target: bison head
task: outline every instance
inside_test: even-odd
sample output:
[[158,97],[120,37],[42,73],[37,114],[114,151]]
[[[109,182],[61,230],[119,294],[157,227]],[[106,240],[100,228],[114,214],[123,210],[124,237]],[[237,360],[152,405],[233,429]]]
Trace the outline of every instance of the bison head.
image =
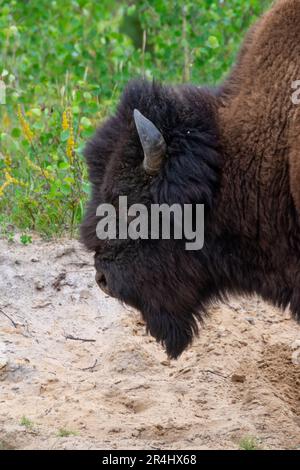
[[86,247],[95,253],[96,281],[104,291],[139,310],[144,318],[148,330],[165,348],[171,358],[177,358],[191,342],[194,335],[198,332],[197,321],[203,318],[205,307],[216,293],[216,282],[211,275],[209,248],[206,242],[203,250],[198,252],[186,251],[185,240],[134,240],[130,239],[98,240],[96,228],[99,219],[96,214],[98,205],[109,203],[118,208],[119,196],[127,196],[129,205],[140,202],[148,207],[152,204],[205,204],[205,237],[211,244],[214,237],[211,225],[220,179],[221,160],[219,150],[218,128],[215,96],[211,91],[189,86],[172,88],[140,81],[131,83],[125,91],[115,115],[106,121],[87,145],[85,153],[92,187],[92,194],[81,230],[82,239]]

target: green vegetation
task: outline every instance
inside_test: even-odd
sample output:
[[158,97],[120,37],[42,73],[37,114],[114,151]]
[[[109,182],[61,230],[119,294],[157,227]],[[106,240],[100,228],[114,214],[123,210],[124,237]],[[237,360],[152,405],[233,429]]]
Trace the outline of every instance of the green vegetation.
[[59,436],[57,437],[65,437],[76,436],[79,434],[76,432],[72,431],[62,428],[60,428],[57,435]]
[[255,450],[259,450],[259,446],[258,441],[256,438],[249,436],[244,438],[240,441],[239,446],[240,450],[251,451]]
[[20,425],[25,427],[25,428],[29,429],[29,430],[33,428],[34,424],[32,421],[25,416],[24,416],[21,418]]
[[112,111],[126,82],[132,78],[142,76],[172,83],[188,82],[213,85],[223,78],[233,61],[246,30],[269,4],[271,0],[141,0],[137,2],[129,0],[104,0],[97,2],[90,0],[32,0],[28,3],[22,0],[0,1],[0,80],[6,84],[6,104],[0,104],[0,225],[2,233],[35,230],[46,236],[61,235],[67,231],[73,235],[83,214],[84,203],[89,192],[86,171],[82,156],[84,144],[96,125]]

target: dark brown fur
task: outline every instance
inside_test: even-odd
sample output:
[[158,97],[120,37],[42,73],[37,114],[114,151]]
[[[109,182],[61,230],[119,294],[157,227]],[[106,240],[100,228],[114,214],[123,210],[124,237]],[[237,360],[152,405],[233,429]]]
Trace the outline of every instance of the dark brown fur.
[[[82,238],[87,248],[95,252],[96,269],[105,273],[110,291],[114,296],[140,310],[152,335],[164,345],[170,357],[177,357],[187,346],[198,331],[197,320],[201,320],[211,302],[224,299],[228,293],[243,294],[257,294],[283,308],[289,305],[295,318],[300,319],[300,207],[299,108],[291,102],[292,82],[300,78],[300,2],[295,0],[280,0],[249,33],[232,73],[218,90],[207,90],[194,87],[171,88],[144,82],[134,82],[126,89],[116,114],[99,130],[87,147],[86,153],[93,190],[92,197],[82,229]],[[103,202],[117,203],[118,195],[127,195],[130,203],[204,203],[206,207],[205,246],[201,252],[187,252],[184,248],[185,241],[114,241],[100,242],[96,236],[96,207]],[[142,169],[143,153],[133,121],[133,108],[138,109],[156,125],[162,133],[168,146],[168,157],[158,176],[150,179]]]

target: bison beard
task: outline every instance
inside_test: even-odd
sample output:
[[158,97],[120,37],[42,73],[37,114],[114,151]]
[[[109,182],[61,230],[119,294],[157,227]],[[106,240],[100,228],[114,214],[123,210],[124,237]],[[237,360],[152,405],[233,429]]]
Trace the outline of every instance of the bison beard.
[[[296,319],[300,319],[300,184],[299,141],[300,112],[291,99],[293,81],[300,78],[300,11],[297,0],[280,0],[249,33],[232,73],[220,88],[212,90],[189,86],[169,87],[142,81],[131,82],[125,91],[116,113],[97,132],[85,149],[92,189],[92,195],[81,231],[84,246],[95,253],[95,265],[102,288],[114,297],[140,310],[150,332],[166,349],[171,358],[178,357],[198,332],[198,322],[203,319],[209,306],[214,302],[226,299],[227,294],[256,294],[282,308],[289,306]],[[201,252],[187,252],[184,248],[186,240],[99,240],[96,235],[96,209],[102,203],[118,204],[118,196],[128,196],[128,204],[141,203],[148,207],[153,203],[205,204],[205,245]],[[142,139],[148,128],[156,142],[155,165],[151,165],[151,148]]]
[[159,342],[164,346],[169,357],[175,360],[192,342],[194,335],[198,333],[198,327],[191,311],[189,311],[187,315],[176,316],[176,314],[162,311],[143,312],[143,318],[145,319],[147,326],[147,331]]

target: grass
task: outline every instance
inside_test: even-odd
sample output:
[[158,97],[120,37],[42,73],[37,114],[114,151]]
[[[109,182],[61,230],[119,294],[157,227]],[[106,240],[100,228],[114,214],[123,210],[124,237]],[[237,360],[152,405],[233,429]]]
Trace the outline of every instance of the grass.
[[260,449],[258,441],[255,437],[247,436],[240,440],[239,446],[240,450],[251,451],[259,450]]
[[65,438],[63,437],[77,436],[78,434],[78,432],[69,430],[65,428],[60,428],[57,435],[59,437]]
[[26,234],[22,234],[20,237],[20,240],[23,245],[27,245],[32,243],[32,238],[31,236]]
[[[60,428],[57,433],[57,436],[62,438],[66,437],[75,436],[79,434],[75,431],[64,428]],[[26,429],[31,430],[33,429],[34,425],[33,421],[30,420],[30,419],[25,416],[24,416],[21,418],[20,425],[25,427]]]
[[25,427],[27,429],[31,429],[29,430],[33,429],[34,425],[33,421],[32,421],[28,418],[25,416],[24,416],[21,418],[20,425]]

